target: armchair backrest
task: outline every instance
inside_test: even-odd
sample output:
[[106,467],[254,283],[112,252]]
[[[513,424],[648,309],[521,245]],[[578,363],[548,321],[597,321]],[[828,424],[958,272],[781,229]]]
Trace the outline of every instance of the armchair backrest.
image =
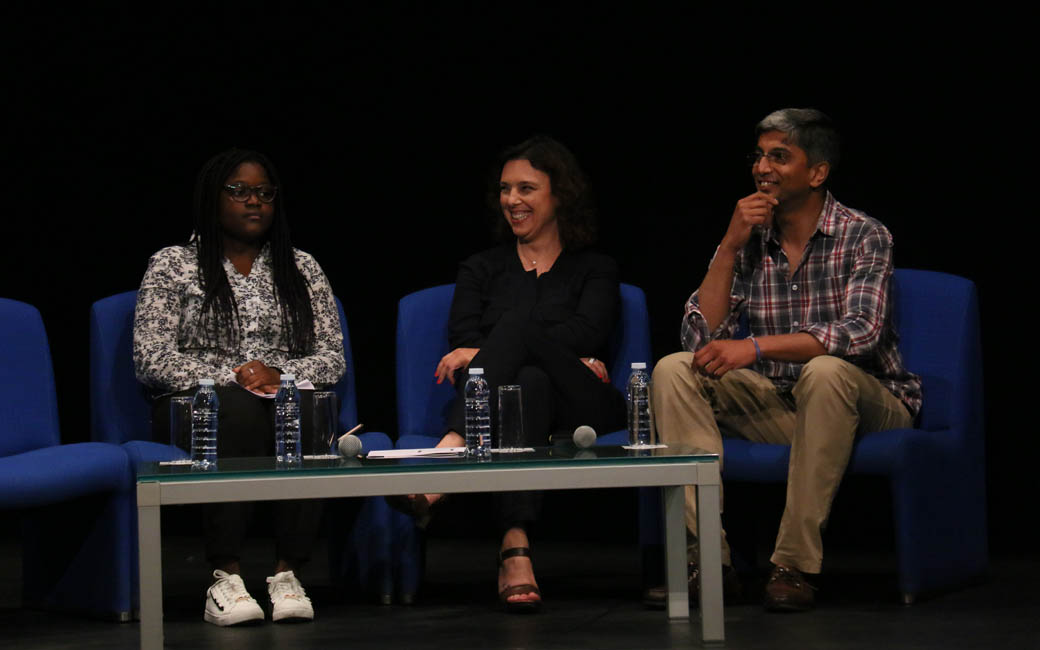
[[151,440],[150,424],[151,410],[146,389],[136,378],[132,353],[134,313],[137,291],[127,291],[96,301],[92,306],[90,314],[90,382],[91,434],[93,440],[118,444],[133,440]]
[[448,353],[448,325],[450,308],[454,292],[454,284],[445,284],[418,291],[405,296],[399,302],[396,332],[396,393],[399,436],[412,434],[438,436],[446,421],[449,407],[455,393],[450,382],[434,383],[434,370],[441,357]]
[[[448,320],[455,284],[446,284],[418,291],[403,297],[399,303],[396,336],[396,373],[398,435],[441,435],[455,391],[449,381],[439,385],[434,382],[434,370],[441,357],[448,353]],[[614,385],[624,392],[632,362],[644,361],[651,365],[650,331],[645,296],[642,290],[632,285],[620,284],[621,316],[609,343],[608,369]]]
[[60,433],[53,371],[49,345],[41,315],[35,307],[18,301],[0,298],[0,396],[0,422],[3,428],[0,434],[0,458],[41,448],[60,444]]
[[609,371],[612,384],[624,394],[627,390],[627,384],[631,370],[631,362],[646,362],[648,373],[653,370],[653,361],[651,357],[650,326],[646,299],[643,290],[636,286],[622,283],[620,287],[621,309],[620,317],[609,343]]
[[343,340],[343,345],[346,368],[344,376],[330,389],[337,393],[339,404],[339,432],[343,432],[358,424],[358,414],[355,383],[356,375],[350,340],[348,324],[342,304],[338,297],[335,298]]
[[929,430],[953,428],[954,435],[970,437],[979,448],[969,447],[966,451],[982,451],[982,374],[977,293],[974,283],[964,278],[940,272],[906,269],[896,269],[893,286],[896,324],[900,337],[899,348],[907,368],[922,377],[924,399],[919,427]]
[[[133,440],[151,440],[151,406],[146,388],[137,380],[133,360],[133,323],[137,291],[128,291],[96,301],[91,309],[90,332],[90,395],[92,440],[117,443]],[[339,420],[340,430],[357,423],[357,410],[354,386],[354,369],[346,319],[340,301],[336,298],[344,344],[347,371],[333,389],[339,397],[340,407]]]

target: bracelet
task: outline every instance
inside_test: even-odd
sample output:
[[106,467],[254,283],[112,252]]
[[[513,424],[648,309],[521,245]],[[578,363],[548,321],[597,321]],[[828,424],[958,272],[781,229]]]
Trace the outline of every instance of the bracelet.
[[760,347],[757,341],[753,335],[749,335],[748,337],[754,345],[756,356],[756,361],[761,363],[762,359],[762,352]]

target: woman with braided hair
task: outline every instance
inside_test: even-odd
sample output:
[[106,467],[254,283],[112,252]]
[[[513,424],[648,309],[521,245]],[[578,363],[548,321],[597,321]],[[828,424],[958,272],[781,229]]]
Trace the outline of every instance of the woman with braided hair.
[[[345,371],[341,330],[334,296],[325,275],[313,257],[292,247],[282,188],[274,164],[260,152],[232,148],[210,159],[200,171],[195,186],[193,234],[185,244],[164,248],[152,256],[138,294],[134,327],[134,359],[137,376],[156,396],[153,412],[153,439],[165,442],[169,436],[169,402],[172,397],[193,395],[201,378],[214,379],[220,403],[218,426],[218,457],[274,456],[273,401],[259,395],[277,392],[282,372],[319,387],[336,383]],[[207,558],[213,567],[216,581],[207,592],[205,619],[219,626],[262,621],[265,613],[249,595],[241,579],[239,560],[250,508],[245,502],[203,505],[203,524]],[[267,578],[273,621],[313,619],[313,609],[293,570],[307,560],[320,523],[321,501],[296,500],[276,502],[274,508],[277,554],[274,576]],[[301,391],[301,410],[305,427],[309,425],[310,391]]]

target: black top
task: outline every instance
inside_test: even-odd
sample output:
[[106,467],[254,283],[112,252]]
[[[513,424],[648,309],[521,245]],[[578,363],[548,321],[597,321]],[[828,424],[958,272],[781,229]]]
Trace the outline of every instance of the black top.
[[603,350],[617,322],[620,306],[617,265],[610,257],[591,251],[562,252],[550,270],[537,277],[536,271],[524,271],[513,242],[473,255],[460,265],[450,316],[449,332],[450,348],[467,347],[480,348],[496,323],[511,310],[518,310],[543,327],[549,336],[572,350],[576,356],[595,356]]

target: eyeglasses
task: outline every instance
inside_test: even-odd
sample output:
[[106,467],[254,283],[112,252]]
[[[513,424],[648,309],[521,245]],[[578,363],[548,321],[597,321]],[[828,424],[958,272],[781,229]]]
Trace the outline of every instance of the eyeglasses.
[[235,183],[223,186],[224,191],[227,192],[231,199],[237,202],[246,202],[254,193],[261,202],[268,203],[272,203],[277,193],[277,186],[265,185],[250,186],[243,183]]
[[775,149],[768,152],[764,152],[760,150],[755,150],[747,154],[748,165],[753,166],[757,165],[761,158],[764,157],[768,160],[770,164],[783,165],[789,163],[792,157],[791,152],[781,149]]

